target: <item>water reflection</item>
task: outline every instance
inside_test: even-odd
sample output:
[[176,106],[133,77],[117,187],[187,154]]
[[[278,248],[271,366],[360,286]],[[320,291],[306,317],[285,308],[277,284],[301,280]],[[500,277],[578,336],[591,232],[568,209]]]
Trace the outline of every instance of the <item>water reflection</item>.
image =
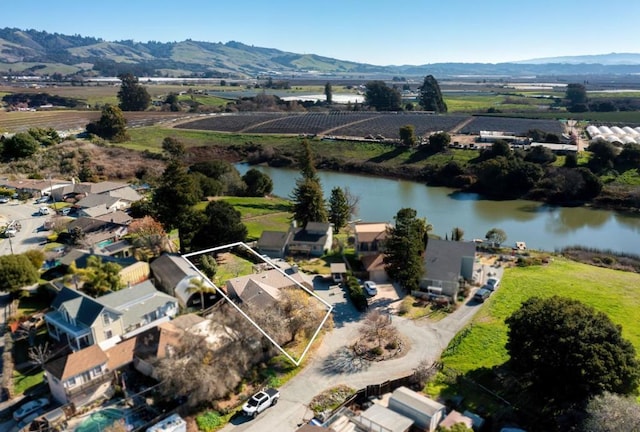
[[[367,221],[392,222],[398,210],[404,207],[414,208],[420,217],[426,217],[434,228],[434,233],[444,238],[455,226],[464,229],[466,239],[483,238],[488,230],[494,227],[502,228],[508,235],[507,245],[517,241],[525,241],[529,247],[548,250],[574,245],[581,245],[640,254],[640,243],[637,236],[640,231],[640,216],[581,207],[562,207],[524,200],[493,201],[474,193],[459,192],[443,187],[428,187],[421,183],[361,175],[330,172],[318,172],[327,199],[332,188],[348,186],[353,194],[360,197],[359,210],[357,217]],[[273,178],[274,194],[285,197],[289,197],[299,174],[298,170],[263,167],[256,167]],[[242,175],[250,168],[240,163],[237,167]]]

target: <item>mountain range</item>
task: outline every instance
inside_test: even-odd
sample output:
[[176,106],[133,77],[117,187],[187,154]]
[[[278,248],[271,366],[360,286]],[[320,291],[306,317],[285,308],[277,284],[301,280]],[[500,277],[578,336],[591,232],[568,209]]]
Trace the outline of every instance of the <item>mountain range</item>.
[[0,72],[25,75],[52,74],[94,76],[115,76],[123,72],[131,72],[138,76],[199,77],[222,77],[241,78],[267,74],[275,76],[280,75],[353,77],[372,76],[423,76],[429,73],[439,77],[478,76],[623,75],[640,74],[640,54],[629,53],[547,58],[505,63],[439,63],[420,65],[380,66],[335,59],[311,54],[296,54],[272,48],[256,47],[233,41],[222,43],[187,40],[179,42],[137,42],[130,40],[108,41],[98,38],[3,27],[0,31]]

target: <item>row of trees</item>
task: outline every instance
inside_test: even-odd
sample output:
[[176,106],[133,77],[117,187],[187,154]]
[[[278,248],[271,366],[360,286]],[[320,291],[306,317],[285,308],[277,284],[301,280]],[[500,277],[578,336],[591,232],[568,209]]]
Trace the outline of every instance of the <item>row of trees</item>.
[[[366,83],[366,90],[365,94],[366,104],[378,111],[403,111],[401,92],[397,88],[388,86],[384,81],[377,80]],[[429,75],[424,78],[422,85],[418,88],[419,92],[418,101],[423,110],[438,113],[447,113],[447,106],[444,100],[438,83],[433,75]]]
[[35,154],[43,147],[49,147],[59,143],[63,140],[54,128],[40,128],[36,127],[28,129],[26,132],[19,132],[11,137],[0,136],[0,153],[4,160],[12,160],[29,158]]

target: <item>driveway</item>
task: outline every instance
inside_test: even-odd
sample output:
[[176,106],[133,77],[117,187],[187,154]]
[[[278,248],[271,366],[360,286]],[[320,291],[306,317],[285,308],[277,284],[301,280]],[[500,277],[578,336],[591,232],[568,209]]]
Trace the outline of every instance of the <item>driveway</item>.
[[359,336],[358,331],[360,315],[349,310],[347,306],[352,307],[338,290],[327,282],[326,288],[315,291],[322,297],[336,300],[337,323],[333,331],[324,336],[321,345],[306,362],[302,371],[281,388],[281,398],[278,404],[262,413],[257,419],[251,420],[243,416],[237,416],[222,430],[227,432],[232,431],[258,432],[276,430],[285,432],[294,431],[304,422],[309,420],[314,414],[306,407],[314,396],[331,387],[340,384],[345,384],[357,389],[365,386],[408,375],[424,360],[431,361],[438,359],[453,337],[470,321],[480,305],[474,302],[465,302],[455,312],[436,323],[431,323],[425,320],[414,321],[396,316],[392,317],[393,322],[409,342],[405,356],[378,363],[367,363],[354,362],[352,358],[345,354],[344,348],[353,343]]

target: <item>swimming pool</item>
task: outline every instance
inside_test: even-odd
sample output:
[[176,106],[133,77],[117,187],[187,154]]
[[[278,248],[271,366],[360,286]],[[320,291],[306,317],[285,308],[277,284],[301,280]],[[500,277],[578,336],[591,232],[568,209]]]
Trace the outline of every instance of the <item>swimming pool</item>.
[[118,420],[126,418],[126,414],[122,410],[114,408],[106,408],[106,409],[90,414],[91,415],[74,430],[77,432],[102,432],[107,427],[112,425]]

